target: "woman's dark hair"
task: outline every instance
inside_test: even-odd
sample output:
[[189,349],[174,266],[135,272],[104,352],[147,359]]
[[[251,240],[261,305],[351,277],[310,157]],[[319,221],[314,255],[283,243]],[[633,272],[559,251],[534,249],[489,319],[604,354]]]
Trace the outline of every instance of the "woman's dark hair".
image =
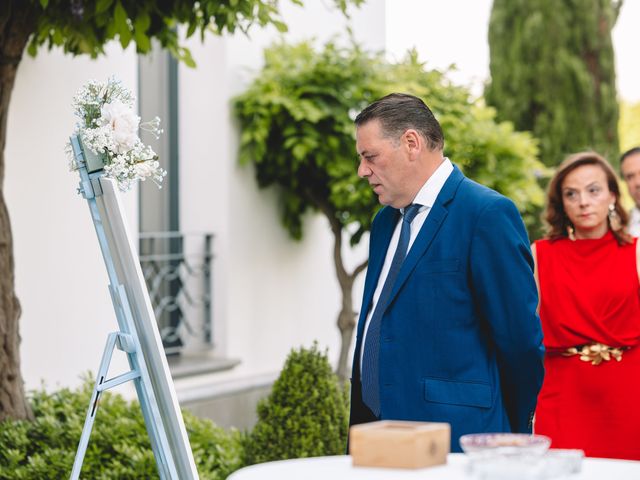
[[595,152],[586,151],[571,155],[560,164],[549,184],[547,194],[547,204],[543,215],[548,227],[546,237],[552,240],[568,237],[567,227],[571,225],[570,221],[564,209],[562,198],[562,186],[567,174],[584,165],[597,165],[605,172],[609,190],[615,195],[615,209],[620,219],[621,229],[611,231],[620,245],[632,243],[633,239],[626,229],[629,218],[627,213],[620,203],[620,191],[617,177],[613,169],[607,160]]

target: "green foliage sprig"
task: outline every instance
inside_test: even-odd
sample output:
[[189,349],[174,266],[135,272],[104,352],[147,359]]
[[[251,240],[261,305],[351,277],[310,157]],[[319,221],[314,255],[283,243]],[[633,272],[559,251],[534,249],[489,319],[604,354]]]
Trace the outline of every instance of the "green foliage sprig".
[[[198,32],[202,39],[208,31],[218,34],[233,33],[237,30],[247,33],[250,27],[272,25],[282,33],[288,30],[281,17],[277,0],[201,0],[197,2],[178,0],[163,1],[149,0],[95,0],[76,2],[65,0],[26,0],[36,9],[37,27],[28,47],[29,54],[35,55],[40,47],[61,46],[67,54],[87,54],[94,58],[104,53],[104,46],[108,41],[117,39],[123,48],[127,48],[133,41],[139,54],[151,51],[152,40],[156,40],[176,57],[189,66],[196,66],[190,51],[180,44],[180,35],[188,38]],[[349,4],[359,5],[365,0],[334,0],[334,4],[346,15]],[[303,6],[303,0],[291,0],[295,4]],[[184,32],[176,27],[185,26]]]

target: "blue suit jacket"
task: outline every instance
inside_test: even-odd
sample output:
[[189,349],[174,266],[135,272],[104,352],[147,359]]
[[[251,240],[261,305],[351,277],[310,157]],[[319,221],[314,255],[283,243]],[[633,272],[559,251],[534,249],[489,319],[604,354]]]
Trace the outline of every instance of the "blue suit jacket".
[[[541,326],[536,310],[538,299],[528,238],[518,210],[509,199],[468,179],[455,167],[440,192],[404,262],[382,320],[379,362],[381,419],[447,422],[452,426],[452,451],[460,451],[458,439],[462,434],[482,432],[530,432],[537,395],[543,381],[543,352]],[[371,228],[369,264],[358,326],[353,368],[350,424],[372,420],[361,399],[359,363],[363,330],[391,237],[400,214],[395,208],[385,207],[378,213]]]

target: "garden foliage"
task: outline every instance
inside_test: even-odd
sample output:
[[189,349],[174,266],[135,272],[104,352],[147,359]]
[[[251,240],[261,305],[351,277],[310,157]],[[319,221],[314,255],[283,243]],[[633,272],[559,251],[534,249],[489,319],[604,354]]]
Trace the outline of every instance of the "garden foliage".
[[[8,420],[0,423],[0,480],[64,479],[69,477],[83,426],[93,387],[93,381],[87,380],[79,390],[63,389],[51,394],[43,390],[32,393],[31,406],[35,417],[34,421]],[[138,401],[128,402],[122,396],[106,392],[102,396],[83,465],[81,477],[96,480],[118,480],[151,479],[158,477],[157,468]],[[226,431],[214,425],[211,421],[197,418],[185,411],[183,415],[200,478],[204,480],[223,480],[232,472],[241,467],[242,450],[240,433],[234,430]]]
[[[292,350],[270,395],[258,405],[258,422],[252,432],[242,433],[234,429],[226,431],[207,420],[196,417],[187,411],[182,412],[200,480],[223,480],[234,471],[247,464],[282,459],[345,453],[348,423],[348,395],[332,371],[325,352],[320,352],[315,344],[309,349]],[[30,400],[35,420],[6,420],[0,423],[0,480],[63,479],[70,474],[94,384],[93,380],[87,379],[78,390],[63,389],[49,394],[44,389],[32,393]],[[84,460],[81,477],[96,480],[146,480],[159,477],[139,403],[126,401],[121,395],[105,392],[101,397],[97,415]]]
[[445,136],[445,154],[470,177],[513,199],[529,225],[537,223],[531,212],[543,204],[544,194],[536,179],[547,174],[545,167],[537,160],[537,142],[527,133],[516,132],[510,122],[497,122],[495,110],[474,99],[467,88],[454,85],[447,79],[447,73],[431,69],[419,60],[415,52],[410,52],[399,62],[388,61],[382,54],[368,52],[356,45],[343,47],[331,41],[320,49],[309,42],[290,44],[280,42],[266,50],[264,66],[246,92],[235,99],[235,111],[242,128],[240,155],[241,164],[254,164],[257,183],[262,187],[279,186],[282,222],[293,238],[302,238],[302,217],[308,211],[320,211],[331,219],[337,219],[341,227],[349,232],[351,243],[355,245],[369,228],[379,205],[366,180],[359,179],[356,172],[358,161],[355,146],[354,117],[367,104],[391,92],[404,92],[419,96],[430,106],[442,125]]

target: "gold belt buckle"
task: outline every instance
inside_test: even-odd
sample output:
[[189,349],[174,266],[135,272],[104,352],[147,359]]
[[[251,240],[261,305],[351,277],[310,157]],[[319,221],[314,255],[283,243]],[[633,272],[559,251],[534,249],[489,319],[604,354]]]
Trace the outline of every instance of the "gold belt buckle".
[[603,361],[608,361],[614,358],[617,362],[621,361],[623,352],[626,348],[624,347],[612,347],[599,343],[596,342],[577,347],[568,348],[562,355],[567,356],[580,355],[580,360],[587,362],[591,362],[592,365],[598,365]]

